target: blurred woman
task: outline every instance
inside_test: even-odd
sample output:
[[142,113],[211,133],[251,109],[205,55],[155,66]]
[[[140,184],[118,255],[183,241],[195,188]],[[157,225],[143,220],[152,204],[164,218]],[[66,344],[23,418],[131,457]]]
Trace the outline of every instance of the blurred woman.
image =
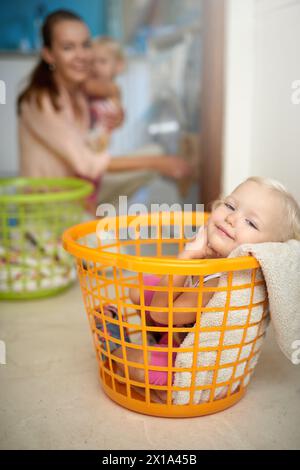
[[[97,152],[91,145],[89,137],[90,121],[89,101],[88,91],[85,86],[89,75],[92,58],[90,34],[87,26],[80,17],[70,11],[58,10],[47,17],[42,28],[43,45],[40,60],[31,75],[28,85],[18,98],[20,154],[21,158],[21,172],[23,176],[46,177],[79,176],[98,180],[105,171],[152,170],[178,180],[190,171],[188,166],[182,159],[175,157],[121,157],[111,160],[107,152]],[[107,119],[106,126],[114,129],[122,123],[124,115],[120,104],[119,111]],[[99,84],[99,97],[110,92],[103,90],[103,85]],[[93,88],[93,96],[98,91]]]

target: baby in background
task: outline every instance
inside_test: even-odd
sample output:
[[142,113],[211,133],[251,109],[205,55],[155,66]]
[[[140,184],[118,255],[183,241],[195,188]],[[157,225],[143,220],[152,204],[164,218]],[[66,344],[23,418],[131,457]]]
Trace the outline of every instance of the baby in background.
[[123,72],[125,65],[125,59],[121,45],[110,37],[100,37],[94,39],[92,44],[93,52],[93,60],[91,70],[91,77],[90,85],[95,81],[99,81],[103,88],[103,96],[95,98],[91,97],[90,102],[90,106],[92,127],[98,135],[98,141],[95,139],[100,150],[107,148],[109,143],[110,131],[109,118],[113,116],[116,112],[116,104],[121,102],[121,95],[119,87],[115,83],[116,77]]
[[[115,121],[116,117],[120,111],[121,103],[121,94],[119,88],[115,83],[116,77],[124,70],[125,64],[125,58],[120,44],[109,37],[99,37],[94,39],[92,45],[93,55],[90,76],[84,86],[85,90],[89,97],[91,129],[87,140],[90,148],[96,152],[104,152],[108,150],[112,127],[111,123]],[[89,180],[94,186],[93,194],[87,199],[87,209],[95,216],[97,204],[97,200],[101,182],[98,180]]]
[[[214,203],[211,214],[206,225],[200,229],[196,237],[186,245],[184,251],[179,254],[179,259],[184,260],[211,258],[225,258],[237,247],[246,243],[283,242],[292,239],[300,240],[300,207],[296,201],[281,184],[273,180],[256,177],[251,177],[241,184],[227,197]],[[179,292],[173,293],[173,308],[186,308],[181,312],[173,312],[173,326],[193,325],[196,320],[196,312],[189,310],[198,306],[198,292]],[[165,349],[168,345],[168,333],[163,333],[154,346],[160,347],[162,351],[149,351],[148,358],[148,365],[168,367],[168,355]],[[145,306],[152,306],[165,309],[169,304],[169,292],[155,292],[146,290],[144,297]],[[150,311],[146,313],[146,324],[157,326],[168,326],[168,311]],[[168,372],[151,370],[150,366],[148,379],[150,384],[159,385],[167,385]],[[186,286],[192,286],[196,287],[199,283],[199,279],[193,279],[189,276],[177,275],[173,277],[173,286],[178,288]],[[152,275],[144,278],[144,284],[154,286],[168,286],[168,276],[158,277]],[[126,348],[127,360],[142,364],[144,363],[143,351],[130,348]],[[144,369],[129,367],[129,375],[131,379],[145,383]],[[217,287],[221,273],[210,276],[205,276],[203,280],[206,287]],[[166,392],[151,390],[152,401],[165,402]],[[132,289],[129,293],[134,304],[138,305],[140,301],[140,294],[138,289]],[[202,298],[202,306],[205,307],[215,292],[204,292]],[[113,354],[118,357],[122,358],[122,349],[118,348]],[[125,372],[121,363],[116,364],[121,375]],[[172,338],[173,346],[177,348],[182,340],[177,341]],[[177,356],[173,353],[173,366]]]

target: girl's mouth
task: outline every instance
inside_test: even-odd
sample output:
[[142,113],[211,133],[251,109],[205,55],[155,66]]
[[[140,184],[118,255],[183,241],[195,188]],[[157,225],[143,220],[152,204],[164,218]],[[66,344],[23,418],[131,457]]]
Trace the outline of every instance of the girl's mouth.
[[219,225],[216,226],[218,230],[221,234],[223,236],[225,236],[233,240],[235,239],[221,226],[217,226]]

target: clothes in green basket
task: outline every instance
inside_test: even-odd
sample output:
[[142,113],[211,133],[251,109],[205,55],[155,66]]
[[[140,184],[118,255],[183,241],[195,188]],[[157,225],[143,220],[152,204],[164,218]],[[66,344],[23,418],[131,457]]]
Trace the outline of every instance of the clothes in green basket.
[[57,288],[66,286],[76,279],[76,270],[73,263],[68,254],[64,251],[59,238],[53,240],[53,235],[46,231],[40,232],[38,236],[27,230],[25,232],[21,231],[17,228],[10,234],[10,238],[6,240],[5,245],[0,245],[0,292],[23,292],[21,291],[34,292],[42,289]]

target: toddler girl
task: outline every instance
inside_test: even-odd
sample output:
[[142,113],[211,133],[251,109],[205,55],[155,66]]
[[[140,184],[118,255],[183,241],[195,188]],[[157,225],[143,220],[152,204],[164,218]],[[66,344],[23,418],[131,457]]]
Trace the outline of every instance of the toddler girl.
[[[228,196],[223,200],[215,202],[206,226],[201,228],[194,240],[187,244],[183,252],[179,254],[179,259],[185,260],[207,258],[225,258],[238,246],[247,243],[282,242],[292,239],[300,239],[300,209],[298,203],[285,189],[280,183],[272,180],[255,177],[251,177],[241,184]],[[173,312],[173,325],[180,326],[194,324],[196,320],[196,312],[189,310],[198,306],[198,292],[173,292],[173,306],[187,309],[182,312]],[[168,367],[168,354],[164,349],[168,344],[168,335],[163,333],[157,344],[163,351],[148,352],[148,365]],[[169,297],[169,292],[155,292],[145,291],[145,305],[164,308],[168,307]],[[146,315],[147,324],[161,325],[168,326],[168,311],[149,311]],[[149,384],[167,385],[167,372],[149,370]],[[196,286],[199,281],[188,276],[174,275],[173,280],[173,287]],[[143,351],[127,348],[126,352],[128,361],[144,363]],[[145,278],[145,285],[151,285],[168,286],[168,275],[161,278],[151,276]],[[130,378],[141,382],[145,381],[144,369],[129,367]],[[220,274],[204,277],[206,287],[217,287]],[[214,292],[203,292],[202,307],[208,303]],[[140,302],[138,290],[131,290],[130,295],[135,304]],[[162,394],[153,392],[152,397],[153,401],[163,401]],[[122,352],[120,348],[113,353],[118,357],[122,357]],[[180,341],[173,340],[173,347],[179,346]],[[119,371],[123,373],[122,366],[118,363]],[[173,358],[174,365],[176,353]]]
[[93,59],[91,71],[90,85],[94,81],[98,81],[103,88],[103,94],[102,98],[96,97],[94,99],[91,92],[90,106],[92,127],[98,136],[97,146],[107,148],[111,131],[110,126],[110,119],[117,111],[116,104],[119,104],[121,99],[119,87],[115,83],[116,77],[123,72],[125,65],[125,61],[122,49],[119,43],[108,37],[95,38],[92,45],[93,51]]

